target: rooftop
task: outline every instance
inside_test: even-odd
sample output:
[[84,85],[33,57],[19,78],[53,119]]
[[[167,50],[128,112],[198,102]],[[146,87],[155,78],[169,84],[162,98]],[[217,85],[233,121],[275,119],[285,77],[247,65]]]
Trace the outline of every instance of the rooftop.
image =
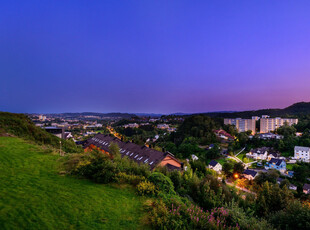
[[109,147],[112,142],[117,144],[119,146],[121,155],[126,156],[130,159],[136,161],[134,162],[148,164],[152,170],[157,165],[168,155],[178,162],[180,163],[171,153],[167,152],[166,153],[162,152],[143,146],[142,147],[136,144],[129,142],[123,142],[119,139],[118,138],[109,136],[109,135],[98,134],[92,138],[88,139],[84,145],[85,148],[91,145],[93,145],[107,152],[109,152]]
[[253,170],[246,169],[243,173],[243,174],[250,175],[254,177],[257,175],[257,172]]

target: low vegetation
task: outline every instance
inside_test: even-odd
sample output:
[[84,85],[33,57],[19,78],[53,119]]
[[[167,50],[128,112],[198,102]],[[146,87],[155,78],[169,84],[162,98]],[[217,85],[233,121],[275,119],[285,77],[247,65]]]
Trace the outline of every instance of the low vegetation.
[[0,223],[0,229],[110,229],[143,229],[147,228],[142,224],[144,198],[137,196],[130,186],[121,186],[96,184],[88,180],[81,180],[71,176],[59,175],[62,165],[60,157],[52,152],[48,151],[40,146],[30,144],[21,139],[12,137],[0,137]]

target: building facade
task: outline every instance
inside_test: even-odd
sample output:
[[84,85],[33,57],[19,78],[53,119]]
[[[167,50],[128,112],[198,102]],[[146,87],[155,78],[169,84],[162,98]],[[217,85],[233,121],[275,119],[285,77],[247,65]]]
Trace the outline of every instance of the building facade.
[[280,127],[284,125],[286,123],[290,126],[298,123],[298,119],[290,118],[279,118],[281,117],[274,118],[270,118],[267,116],[263,116],[260,120],[260,133],[268,133],[275,130]]
[[277,159],[273,158],[268,162],[266,163],[265,168],[267,170],[271,169],[275,169],[283,173],[286,171],[286,162],[284,160],[280,159]]
[[294,151],[294,157],[297,161],[301,161],[309,163],[310,161],[310,149],[309,147],[295,146]]
[[256,134],[255,133],[256,127],[256,120],[254,119],[245,119],[237,118],[233,119],[229,118],[225,118],[227,119],[224,119],[224,124],[227,125],[234,125],[238,131],[239,132],[245,132],[250,130],[252,135]]
[[213,160],[209,163],[208,168],[213,170],[219,173],[222,171],[222,165],[216,161],[214,160]]

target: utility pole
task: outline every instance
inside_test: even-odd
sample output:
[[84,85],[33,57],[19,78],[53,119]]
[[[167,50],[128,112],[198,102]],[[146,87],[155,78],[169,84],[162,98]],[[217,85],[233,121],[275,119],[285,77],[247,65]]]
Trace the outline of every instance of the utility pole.
[[61,149],[61,140],[58,142],[60,143],[60,147],[59,152],[60,152],[60,156],[62,156]]

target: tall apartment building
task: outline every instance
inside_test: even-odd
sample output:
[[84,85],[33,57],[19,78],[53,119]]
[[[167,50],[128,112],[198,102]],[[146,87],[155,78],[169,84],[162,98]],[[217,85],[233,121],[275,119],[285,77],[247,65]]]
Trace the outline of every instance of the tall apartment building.
[[290,126],[298,123],[298,119],[288,118],[279,118],[281,117],[273,118],[269,118],[269,116],[262,116],[262,117],[260,120],[260,133],[268,133],[271,131],[273,131],[282,126],[286,123]]
[[237,118],[233,119],[229,118],[228,119],[224,119],[224,124],[228,125],[228,124],[232,125],[236,125],[235,126],[239,133],[240,132],[245,132],[249,130],[251,130],[251,132],[254,136],[256,128],[256,120],[254,119],[245,119]]

